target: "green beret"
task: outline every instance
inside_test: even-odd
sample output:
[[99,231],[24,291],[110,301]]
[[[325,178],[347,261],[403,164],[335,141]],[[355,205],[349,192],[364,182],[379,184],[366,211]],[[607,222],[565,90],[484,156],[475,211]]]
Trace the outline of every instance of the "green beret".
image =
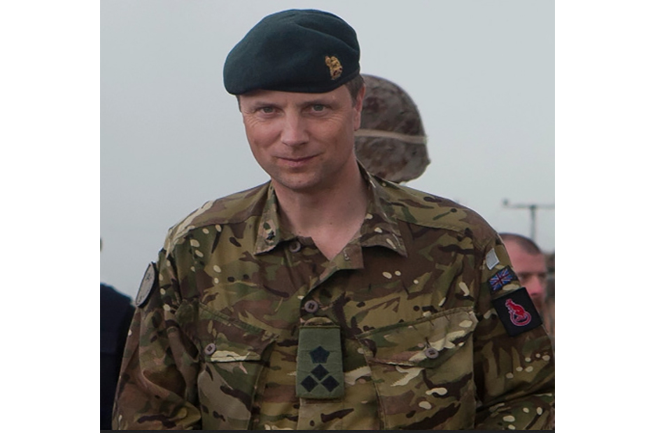
[[272,90],[308,93],[324,93],[333,90],[351,80],[359,74],[360,49],[354,29],[340,18],[330,13],[316,10],[286,10],[266,17],[250,30],[246,35],[231,51],[227,57],[224,67],[224,82],[226,90],[232,94],[237,95],[256,90]]

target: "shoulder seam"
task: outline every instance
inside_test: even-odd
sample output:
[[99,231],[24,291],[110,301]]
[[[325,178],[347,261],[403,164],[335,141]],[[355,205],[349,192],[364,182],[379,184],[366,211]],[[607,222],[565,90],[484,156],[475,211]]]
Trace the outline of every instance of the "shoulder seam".
[[[191,213],[168,229],[166,240],[165,244],[166,248],[176,244],[193,230],[214,224],[225,225],[241,223],[253,216],[256,216],[254,212],[241,212],[234,209],[231,213],[224,216],[214,215],[205,220],[194,224],[197,218],[211,212],[215,206],[231,202],[235,202],[261,193],[268,186],[269,182],[217,199],[206,202],[202,206]],[[249,207],[255,204],[255,201],[251,200]]]

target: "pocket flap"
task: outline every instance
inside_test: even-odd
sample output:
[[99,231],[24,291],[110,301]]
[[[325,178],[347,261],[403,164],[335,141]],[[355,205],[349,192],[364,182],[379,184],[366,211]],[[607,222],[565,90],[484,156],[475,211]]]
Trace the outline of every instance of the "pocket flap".
[[369,363],[378,363],[410,367],[414,366],[427,368],[442,362],[450,356],[470,338],[478,322],[471,306],[444,311],[416,321],[388,326],[363,333],[357,337],[362,346]]
[[200,304],[199,315],[199,345],[206,362],[220,362],[259,361],[263,359],[263,353],[268,346],[277,339],[278,335],[217,312],[211,311]]

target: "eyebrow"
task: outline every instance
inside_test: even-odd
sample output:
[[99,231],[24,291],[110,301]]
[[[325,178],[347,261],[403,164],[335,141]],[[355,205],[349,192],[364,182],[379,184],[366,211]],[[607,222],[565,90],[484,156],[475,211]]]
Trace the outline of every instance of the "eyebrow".
[[324,97],[317,97],[313,99],[311,99],[306,101],[301,104],[302,107],[313,105],[332,105],[334,101],[330,98]]
[[274,106],[277,105],[269,101],[261,100],[257,100],[255,101],[250,102],[250,106],[253,107],[270,106]]
[[[334,101],[330,98],[320,96],[310,99],[306,100],[299,103],[299,106],[301,109],[309,106],[316,105],[332,105]],[[282,105],[269,100],[259,99],[259,100],[251,102],[248,108],[251,110],[255,110],[264,107],[278,107]]]
[[270,103],[271,102],[260,101],[256,101],[251,103],[248,105],[244,106],[240,105],[240,106],[245,109],[243,110],[252,112],[255,111],[260,108],[265,107],[276,107],[276,104]]

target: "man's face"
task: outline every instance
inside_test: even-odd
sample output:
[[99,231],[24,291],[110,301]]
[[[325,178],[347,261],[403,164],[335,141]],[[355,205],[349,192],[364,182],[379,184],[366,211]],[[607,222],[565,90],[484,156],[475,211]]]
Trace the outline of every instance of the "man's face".
[[547,272],[544,254],[530,254],[520,247],[516,242],[510,241],[504,241],[505,245],[512,264],[513,269],[517,275],[522,285],[526,288],[539,312],[543,312],[546,289],[546,284]]
[[354,154],[354,131],[359,128],[362,103],[365,89],[361,90],[354,103],[346,86],[341,86],[331,92],[319,94],[272,91],[258,91],[239,96],[239,101],[248,140],[253,154],[259,164],[271,177],[276,188],[283,188],[298,192],[313,192],[326,189],[341,179],[341,175],[356,169],[356,160]]

